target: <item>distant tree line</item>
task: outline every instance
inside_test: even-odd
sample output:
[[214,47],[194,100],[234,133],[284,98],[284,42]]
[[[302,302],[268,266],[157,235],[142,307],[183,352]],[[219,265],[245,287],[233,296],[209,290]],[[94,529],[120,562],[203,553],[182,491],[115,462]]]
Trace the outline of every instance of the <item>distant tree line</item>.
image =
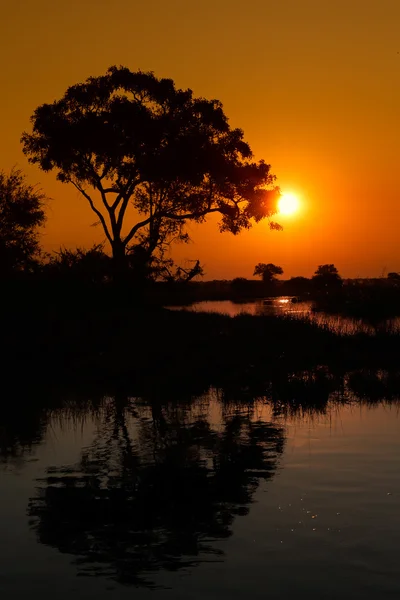
[[[318,267],[311,280],[314,289],[317,289],[321,291],[337,289],[342,286],[343,281],[336,267],[332,264],[325,264]],[[277,282],[277,276],[283,275],[283,271],[282,267],[269,263],[258,263],[255,267],[253,275],[261,277],[263,283],[272,288]],[[298,288],[303,288],[305,291],[309,281],[307,278],[301,277],[291,278],[292,285]]]

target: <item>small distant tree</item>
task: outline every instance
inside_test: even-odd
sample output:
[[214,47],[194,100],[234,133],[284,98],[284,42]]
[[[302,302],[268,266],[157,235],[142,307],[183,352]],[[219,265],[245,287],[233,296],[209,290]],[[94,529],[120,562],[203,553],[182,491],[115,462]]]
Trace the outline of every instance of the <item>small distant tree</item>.
[[388,273],[387,277],[390,281],[394,283],[395,281],[396,283],[400,282],[400,273],[396,272],[392,272]]
[[264,263],[258,263],[255,268],[253,275],[261,277],[263,282],[269,284],[273,283],[277,280],[277,276],[282,275],[284,270],[279,266],[275,265],[271,263],[266,264]]
[[321,290],[336,289],[342,287],[343,281],[336,267],[332,264],[325,264],[318,267],[315,273],[312,278],[312,281],[317,290]]
[[0,271],[3,276],[12,273],[30,270],[36,263],[40,256],[40,246],[39,242],[40,228],[45,223],[45,214],[44,207],[46,198],[42,192],[35,187],[26,183],[25,175],[19,169],[14,169],[8,174],[0,170]]

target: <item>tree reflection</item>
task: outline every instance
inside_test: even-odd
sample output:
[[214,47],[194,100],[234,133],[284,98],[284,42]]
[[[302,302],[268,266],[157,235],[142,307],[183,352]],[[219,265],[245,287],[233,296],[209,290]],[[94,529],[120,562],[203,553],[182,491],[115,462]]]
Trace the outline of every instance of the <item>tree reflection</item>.
[[213,426],[201,402],[190,406],[179,403],[145,405],[119,397],[107,400],[94,443],[83,451],[79,464],[57,469],[49,469],[38,495],[30,501],[29,514],[34,517],[39,541],[73,555],[81,575],[108,575],[124,583],[153,586],[151,574],[162,569],[175,570],[194,565],[205,560],[218,560],[223,554],[218,542],[230,536],[235,516],[246,514],[260,480],[272,477],[284,445],[283,430],[268,423],[254,420],[251,412],[225,411],[219,426]]
[[2,405],[0,431],[0,463],[10,463],[16,466],[22,466],[26,457],[32,454],[36,445],[40,442],[47,426],[47,420],[45,411],[38,407],[30,405],[26,406],[22,414],[19,402],[19,398],[6,397],[6,402]]
[[231,535],[234,517],[246,515],[261,479],[269,480],[274,474],[284,443],[284,429],[256,417],[257,411],[268,404],[272,420],[284,420],[328,413],[336,406],[352,402],[397,401],[400,396],[400,377],[397,371],[355,371],[351,373],[320,367],[311,370],[293,373],[278,369],[267,379],[252,373],[247,386],[236,380],[198,397],[192,395],[189,379],[177,387],[176,399],[152,385],[145,396],[145,389],[134,386],[136,396],[129,399],[123,392],[105,399],[101,394],[89,400],[86,391],[83,397],[56,399],[46,409],[32,403],[24,411],[8,408],[6,424],[0,432],[2,459],[22,460],[24,449],[41,439],[50,422],[91,417],[98,424],[93,443],[83,450],[77,464],[48,469],[46,478],[40,481],[38,494],[30,500],[29,509],[40,542],[73,555],[80,575],[106,575],[125,583],[153,586],[156,571],[182,569],[202,562],[223,559],[223,541]]

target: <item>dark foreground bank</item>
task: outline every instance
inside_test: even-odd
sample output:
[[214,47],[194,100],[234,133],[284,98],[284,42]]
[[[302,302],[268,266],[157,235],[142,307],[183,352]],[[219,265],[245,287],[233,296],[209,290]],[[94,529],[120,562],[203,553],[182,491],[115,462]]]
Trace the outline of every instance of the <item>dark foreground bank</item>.
[[227,380],[254,386],[271,374],[286,374],[325,366],[334,371],[347,371],[357,369],[393,368],[400,363],[400,336],[398,332],[380,328],[372,334],[362,333],[348,335],[335,333],[310,321],[270,315],[255,316],[241,315],[234,318],[216,314],[202,314],[184,311],[172,311],[138,301],[134,298],[75,295],[70,293],[55,301],[51,294],[45,299],[41,296],[20,296],[10,303],[1,316],[3,355],[2,368],[4,377],[16,381],[42,379],[58,381],[60,377],[101,383],[125,378],[133,379],[145,388],[174,388],[176,382],[190,381],[200,386],[221,385]]

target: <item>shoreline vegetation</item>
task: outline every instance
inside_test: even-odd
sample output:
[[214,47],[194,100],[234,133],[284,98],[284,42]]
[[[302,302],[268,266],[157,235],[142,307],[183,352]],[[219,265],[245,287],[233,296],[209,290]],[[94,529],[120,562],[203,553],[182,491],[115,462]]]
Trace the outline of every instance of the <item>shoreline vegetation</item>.
[[[166,285],[160,293],[156,283],[138,296],[134,288],[116,291],[112,285],[87,285],[67,283],[22,281],[9,283],[5,296],[5,308],[1,317],[3,345],[6,351],[2,369],[7,378],[24,371],[29,379],[45,377],[54,380],[64,377],[90,381],[113,380],[123,377],[142,381],[145,386],[174,387],[177,381],[185,379],[218,387],[221,382],[236,378],[246,385],[275,373],[288,374],[322,367],[337,371],[395,368],[400,362],[400,332],[389,324],[376,327],[372,333],[360,332],[349,334],[335,332],[306,318],[293,318],[288,315],[239,315],[235,317],[212,313],[199,313],[183,310],[168,311],[163,305],[176,303],[178,296],[182,306],[190,301],[204,299],[203,295],[190,292],[210,288],[207,283],[190,285],[188,294],[180,294],[181,288],[168,295]],[[400,292],[397,287],[378,284],[367,289],[350,285],[331,295],[314,296],[316,309],[339,314],[366,313],[368,321],[378,323],[388,317],[397,314]],[[234,295],[233,300],[247,300]],[[281,293],[284,283],[276,288]],[[366,300],[357,300],[363,293]]]

